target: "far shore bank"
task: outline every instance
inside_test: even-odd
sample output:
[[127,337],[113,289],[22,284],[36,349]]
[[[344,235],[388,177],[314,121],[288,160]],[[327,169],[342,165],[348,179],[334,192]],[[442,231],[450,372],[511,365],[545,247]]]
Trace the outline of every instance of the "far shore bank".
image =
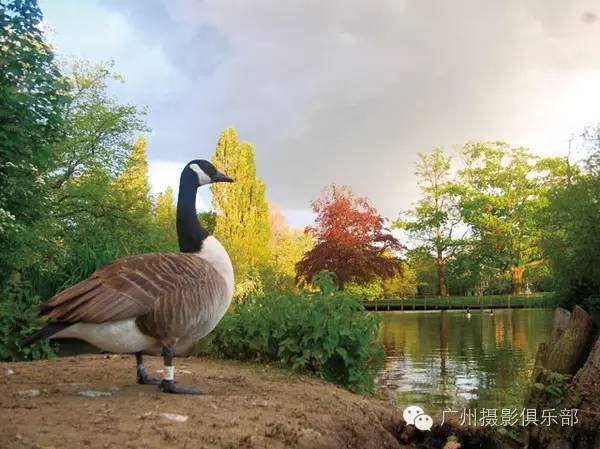
[[385,299],[364,300],[362,303],[366,310],[372,311],[423,310],[466,310],[467,308],[472,310],[483,309],[554,308],[556,307],[556,302],[551,293],[534,293],[526,295],[494,295],[480,296],[416,297],[400,299]]

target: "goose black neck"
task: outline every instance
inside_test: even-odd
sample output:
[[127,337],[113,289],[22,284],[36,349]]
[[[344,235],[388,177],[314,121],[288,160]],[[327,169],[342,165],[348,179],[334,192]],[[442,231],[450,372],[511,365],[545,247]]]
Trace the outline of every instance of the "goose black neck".
[[196,210],[196,203],[197,185],[193,177],[196,175],[185,170],[181,176],[178,197],[176,222],[177,228],[179,247],[180,251],[188,253],[199,252],[202,247],[202,242],[210,235],[201,225],[198,220]]

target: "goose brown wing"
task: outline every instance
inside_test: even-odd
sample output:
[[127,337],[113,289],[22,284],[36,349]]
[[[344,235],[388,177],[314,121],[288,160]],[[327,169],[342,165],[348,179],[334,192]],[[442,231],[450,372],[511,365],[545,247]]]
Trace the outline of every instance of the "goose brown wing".
[[206,262],[194,255],[182,253],[154,253],[123,258],[102,267],[95,272],[87,279],[59,293],[41,305],[41,313],[54,320],[73,323],[78,322],[100,323],[135,318],[149,313],[159,299],[175,295],[178,290],[193,288],[195,283],[201,284],[203,276],[197,274],[206,271]]

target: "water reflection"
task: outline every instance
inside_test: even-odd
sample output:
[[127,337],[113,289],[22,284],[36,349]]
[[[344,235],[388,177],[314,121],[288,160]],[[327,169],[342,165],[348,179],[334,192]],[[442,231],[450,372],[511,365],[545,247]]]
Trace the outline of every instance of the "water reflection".
[[382,312],[381,338],[386,354],[384,365],[379,382],[398,393],[399,404],[419,404],[429,406],[430,413],[435,413],[448,407],[457,410],[464,408],[522,408],[524,390],[532,368],[538,344],[549,338],[552,322],[552,311],[536,309],[514,309],[510,310],[498,310],[492,315],[485,311],[474,310],[469,320],[461,311],[403,312]]

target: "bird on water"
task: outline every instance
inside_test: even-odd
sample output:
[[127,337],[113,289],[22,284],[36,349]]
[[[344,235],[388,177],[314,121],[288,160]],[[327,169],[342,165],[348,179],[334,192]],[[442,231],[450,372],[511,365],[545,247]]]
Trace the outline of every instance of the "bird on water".
[[[136,354],[138,383],[158,385],[160,390],[167,393],[202,394],[201,390],[175,384],[173,360],[175,353],[186,353],[194,343],[212,331],[228,309],[233,295],[234,275],[230,258],[221,243],[201,226],[196,213],[196,194],[199,187],[213,183],[234,181],[205,160],[193,160],[186,165],[181,174],[177,206],[176,222],[180,253],[152,253],[119,259],[100,268],[87,279],[57,294],[42,304],[40,313],[49,319],[48,324],[24,343],[28,344],[41,339],[75,338],[83,340],[107,352]],[[162,353],[164,364],[164,375],[162,379],[150,378],[144,368],[143,357],[145,353],[155,354]]]

